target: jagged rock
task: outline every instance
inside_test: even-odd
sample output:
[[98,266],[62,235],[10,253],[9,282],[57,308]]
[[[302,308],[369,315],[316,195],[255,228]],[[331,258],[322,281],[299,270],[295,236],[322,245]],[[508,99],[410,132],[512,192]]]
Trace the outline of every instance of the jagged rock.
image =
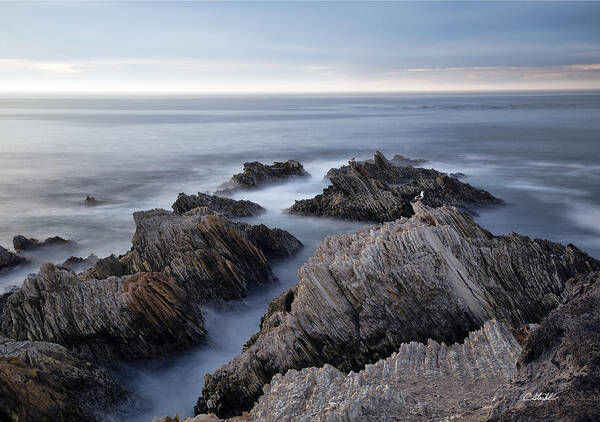
[[238,222],[233,224],[243,237],[263,252],[266,257],[271,259],[287,257],[293,255],[303,244],[288,232],[279,228],[271,229],[263,224],[254,225]]
[[99,259],[95,254],[91,254],[85,258],[72,256],[63,262],[59,267],[63,269],[66,269],[71,271],[78,272],[84,271],[92,267]]
[[429,160],[421,159],[411,159],[398,154],[396,154],[390,161],[392,164],[398,167],[415,166],[421,165],[427,163],[428,161]]
[[328,363],[343,371],[360,370],[363,365],[387,357],[404,342],[433,340],[451,343],[460,341],[493,317],[514,326],[538,321],[559,304],[564,294],[565,282],[571,277],[600,267],[598,262],[571,245],[566,246],[543,240],[534,240],[515,234],[494,236],[453,207],[430,208],[418,202],[414,206],[415,215],[409,219],[368,227],[354,234],[330,236],[323,240],[312,257],[300,268],[298,290],[287,292],[294,298],[278,299],[279,303],[286,303],[284,312],[281,305],[270,308],[262,322],[260,332],[249,341],[244,352],[206,378],[202,397],[198,403],[197,412],[231,416],[249,409],[261,393],[262,386],[278,373]]
[[10,296],[4,308],[0,334],[18,340],[47,341],[57,343],[97,361],[109,361],[112,357],[130,359],[152,357],[195,344],[206,334],[202,324],[202,316],[197,306],[186,298],[185,293],[173,280],[159,273],[140,273],[119,278],[111,277],[101,280],[82,280],[72,272],[59,269],[50,263],[42,264],[38,273],[28,276],[21,287]]
[[578,277],[575,281],[575,287],[564,303],[550,313],[528,337],[518,363],[518,374],[512,379],[508,388],[496,397],[489,421],[529,422],[538,421],[563,421],[568,422],[600,420],[600,317],[600,273],[594,272],[584,276]]
[[153,422],[226,422],[213,415],[199,415],[192,418],[188,417],[182,419],[177,415],[172,418],[168,416],[163,417],[159,419],[154,417]]
[[454,173],[450,173],[449,176],[457,179],[464,178],[465,176],[465,174],[461,172],[458,172]]
[[90,421],[104,421],[106,412],[129,396],[113,379],[107,371],[77,357],[60,345],[44,342],[22,342],[0,337],[0,420],[20,422],[57,421],[71,422]]
[[224,193],[230,193],[237,189],[242,188],[247,189],[256,188],[268,184],[294,177],[308,176],[301,163],[295,160],[288,160],[284,162],[275,162],[271,165],[266,165],[259,162],[247,162],[243,164],[243,172],[233,175],[230,181],[223,185],[223,189],[217,192]]
[[149,211],[135,213],[136,232],[132,240],[133,246],[131,251],[119,258],[112,257],[106,265],[102,259],[81,277],[86,278],[110,275],[110,268],[116,268],[119,274],[131,274],[142,271],[162,272],[176,281],[180,287],[186,291],[189,299],[203,304],[216,300],[238,299],[245,296],[249,288],[268,283],[274,280],[267,258],[290,255],[302,244],[289,233],[282,230],[233,222],[220,215],[194,216],[182,216],[158,209]]
[[126,275],[131,274],[126,264],[124,263],[118,258],[113,255],[111,255],[105,258],[99,259],[93,264],[91,268],[80,274],[80,277],[87,280],[92,279],[104,279],[113,276],[120,277]]
[[0,295],[0,326],[2,320],[3,310],[7,302],[9,297],[17,290],[17,287],[14,287],[1,294]]
[[[428,162],[428,160],[422,159],[413,159],[397,154],[389,161],[393,165],[398,167],[417,166],[424,164]],[[365,163],[374,164],[376,160],[370,159],[358,163]]]
[[378,151],[375,155],[373,162],[351,162],[349,166],[344,166],[339,169],[331,169],[327,175],[332,185],[324,189],[322,193],[311,199],[298,200],[289,208],[287,212],[303,215],[334,217],[345,219],[383,222],[413,215],[411,203],[420,193],[424,193],[423,203],[436,208],[443,205],[453,205],[468,213],[474,214],[474,206],[497,204],[502,202],[488,192],[471,186],[435,170],[411,167],[396,167]]
[[18,235],[13,238],[13,246],[16,251],[22,251],[41,248],[44,247],[56,246],[63,247],[71,247],[75,246],[75,242],[71,240],[67,240],[57,236],[48,238],[46,240],[42,241],[32,238],[28,238],[22,235]]
[[197,195],[187,195],[184,193],[179,193],[178,197],[172,207],[176,214],[184,214],[199,207],[204,207],[217,213],[225,216],[229,218],[248,217],[259,214],[265,211],[263,207],[253,202],[245,200],[234,200],[229,198],[225,198],[214,195],[210,195],[199,192]]
[[25,258],[7,250],[4,247],[0,246],[0,271],[14,267],[28,262],[29,261]]
[[447,346],[430,340],[426,344],[414,342],[404,344],[388,358],[366,366],[361,372],[346,374],[328,364],[321,368],[310,367],[300,371],[290,370],[284,375],[278,374],[263,388],[264,394],[249,413],[240,419],[249,422],[301,422],[324,421],[336,422],[391,421],[436,421],[468,417],[472,420],[484,420],[497,388],[505,385],[516,370],[515,363],[521,348],[505,325],[492,320],[485,323],[482,329],[470,333],[463,343]]
[[94,206],[99,205],[99,201],[94,197],[89,195],[87,195],[84,201],[84,205],[89,206]]

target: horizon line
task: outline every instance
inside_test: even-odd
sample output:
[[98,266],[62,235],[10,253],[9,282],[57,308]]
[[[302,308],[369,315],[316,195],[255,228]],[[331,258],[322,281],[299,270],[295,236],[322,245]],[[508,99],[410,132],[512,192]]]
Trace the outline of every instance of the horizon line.
[[263,95],[267,96],[278,95],[350,95],[369,94],[386,95],[409,94],[476,93],[517,93],[540,92],[577,92],[581,93],[590,92],[600,92],[600,87],[598,88],[542,88],[520,89],[467,89],[457,90],[453,89],[429,90],[374,90],[340,91],[219,91],[110,91],[6,91],[0,90],[0,95],[96,95],[107,95],[111,96],[128,95],[161,95],[184,96],[242,96]]

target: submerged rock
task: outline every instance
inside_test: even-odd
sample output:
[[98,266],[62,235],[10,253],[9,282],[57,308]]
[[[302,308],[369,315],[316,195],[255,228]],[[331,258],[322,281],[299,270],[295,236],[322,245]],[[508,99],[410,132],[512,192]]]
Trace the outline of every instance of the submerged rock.
[[55,342],[97,361],[110,361],[113,357],[126,359],[147,358],[191,346],[204,336],[203,320],[198,306],[186,299],[185,293],[173,280],[159,273],[138,273],[134,275],[121,277],[111,277],[101,280],[82,280],[73,273],[45,263],[37,274],[28,276],[21,287],[9,297],[4,308],[0,334],[18,340],[31,340]]
[[105,421],[105,413],[127,398],[128,394],[116,383],[106,370],[97,367],[91,363],[76,356],[60,345],[44,342],[17,341],[0,337],[0,420],[20,422],[57,421],[71,422],[90,421]]
[[257,215],[265,211],[263,207],[256,203],[245,200],[238,200],[200,193],[196,195],[187,195],[181,192],[172,207],[176,214],[183,214],[188,213],[199,207],[203,208],[202,212],[196,212],[195,215],[206,215],[211,209],[214,213],[223,215],[229,218],[246,217]]
[[243,172],[233,175],[230,181],[223,185],[223,189],[217,192],[224,193],[230,193],[239,188],[249,189],[284,180],[294,177],[308,176],[308,174],[304,169],[303,165],[299,161],[293,160],[288,160],[284,162],[275,162],[271,165],[266,165],[259,162],[247,162],[243,164]]
[[548,421],[600,421],[600,319],[600,273],[594,272],[584,276],[578,277],[575,281],[575,287],[564,303],[549,314],[529,336],[517,364],[519,373],[511,380],[509,388],[500,393],[495,401],[489,421]]
[[277,373],[328,363],[343,371],[360,370],[364,365],[389,356],[404,342],[433,340],[451,343],[459,342],[490,319],[496,318],[512,326],[538,321],[559,304],[563,296],[567,279],[577,274],[600,268],[598,262],[576,248],[513,234],[495,237],[453,207],[429,208],[417,201],[412,218],[368,227],[354,234],[330,236],[322,241],[314,255],[299,270],[300,282],[297,287],[278,298],[262,320],[260,332],[252,337],[241,354],[206,378],[202,398],[198,401],[197,412],[231,416],[250,409],[266,383]]
[[87,195],[84,201],[84,205],[89,206],[94,206],[99,205],[99,201],[94,197],[89,195]]
[[411,202],[423,192],[422,202],[432,208],[444,205],[453,205],[469,213],[474,213],[474,206],[497,204],[502,202],[486,191],[476,188],[435,170],[412,167],[396,167],[378,151],[375,155],[373,162],[350,162],[350,166],[344,166],[339,169],[331,169],[327,175],[332,185],[324,189],[322,193],[311,199],[298,200],[288,209],[289,213],[304,215],[334,217],[345,219],[383,222],[413,215]]
[[8,250],[1,246],[0,247],[0,271],[24,264],[28,262],[28,259],[12,252]]
[[505,324],[488,320],[481,329],[470,333],[462,344],[456,343],[450,346],[431,341],[426,344],[414,342],[402,344],[389,358],[381,360],[357,373],[346,374],[328,364],[320,368],[311,367],[300,371],[290,370],[284,375],[278,374],[263,388],[264,394],[242,420],[250,422],[269,421],[291,422],[334,421],[360,422],[367,421],[436,421],[466,417],[470,420],[484,420],[491,402],[497,389],[505,385],[516,370],[514,364],[521,349]]
[[16,251],[22,251],[36,249],[46,247],[75,247],[75,242],[71,240],[67,240],[57,236],[48,238],[44,241],[40,241],[34,238],[28,238],[22,235],[18,235],[13,238],[13,246]]

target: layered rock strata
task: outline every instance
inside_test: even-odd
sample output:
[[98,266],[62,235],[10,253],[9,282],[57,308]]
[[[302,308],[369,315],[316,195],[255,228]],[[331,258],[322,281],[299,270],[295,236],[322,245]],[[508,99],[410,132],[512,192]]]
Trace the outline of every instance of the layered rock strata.
[[17,341],[0,337],[0,420],[24,422],[51,421],[78,422],[83,420],[90,421],[105,421],[105,413],[124,400],[128,395],[113,379],[106,370],[97,367],[91,363],[76,356],[60,345],[42,342]]
[[600,420],[600,328],[600,273],[594,272],[574,280],[575,286],[563,304],[549,314],[541,323],[539,327],[530,333],[518,362],[518,373],[511,381],[509,387],[498,395],[490,416],[490,422],[503,421],[515,422],[560,421],[571,422]]
[[268,262],[269,258],[291,255],[302,245],[297,239],[287,232],[282,230],[233,222],[222,216],[217,215],[195,216],[180,216],[164,210],[157,209],[149,211],[134,213],[136,231],[132,240],[133,247],[131,251],[119,258],[109,257],[107,261],[101,260],[82,276],[86,278],[110,275],[110,271],[115,271],[117,275],[130,274],[143,271],[162,272],[176,281],[192,301],[202,304],[216,300],[227,300],[240,298],[245,296],[249,288],[271,282],[274,278]]
[[202,207],[213,211],[214,213],[223,215],[229,218],[248,217],[260,214],[265,211],[263,207],[256,203],[245,200],[235,200],[214,195],[210,195],[199,192],[197,195],[187,195],[181,192],[172,207],[176,214],[184,214],[197,208]]
[[226,193],[230,193],[238,189],[250,189],[273,183],[295,177],[309,176],[301,163],[295,160],[288,160],[284,162],[275,162],[271,165],[266,165],[259,162],[247,162],[243,164],[243,172],[233,175],[229,182],[223,184],[222,189],[217,192]]
[[505,324],[490,320],[479,330],[470,333],[463,343],[448,346],[430,340],[427,344],[413,342],[404,344],[388,358],[366,366],[361,372],[346,374],[328,364],[320,368],[307,368],[300,371],[290,370],[284,375],[277,374],[263,389],[264,393],[249,413],[240,420],[261,422],[274,421],[287,422],[338,421],[353,422],[374,421],[436,421],[450,419],[484,420],[497,389],[505,386],[516,370],[515,362],[521,349]]
[[409,217],[413,215],[411,202],[423,193],[422,203],[432,207],[438,207],[444,205],[452,205],[470,213],[474,213],[474,207],[501,203],[487,191],[479,189],[432,169],[417,168],[411,166],[399,167],[394,165],[379,152],[376,152],[373,162],[353,162],[339,169],[331,169],[327,175],[331,183],[322,193],[311,199],[297,200],[287,211],[295,214],[381,222],[392,221],[401,217]]
[[1,246],[0,247],[0,271],[14,267],[23,264],[27,263],[28,261],[27,259],[8,250]]
[[101,280],[82,280],[73,273],[48,264],[43,264],[37,274],[28,276],[21,287],[9,297],[4,308],[0,331],[4,336],[19,340],[34,340],[58,343],[97,361],[107,361],[114,357],[127,359],[146,358],[193,345],[205,335],[199,308],[188,301],[183,290],[171,279],[160,273],[138,273],[134,275],[121,277],[111,277]]
[[260,332],[252,337],[241,354],[206,378],[202,396],[197,405],[197,413],[215,413],[220,416],[233,416],[250,409],[267,382],[277,373],[328,363],[343,371],[360,370],[364,365],[389,356],[405,342],[433,340],[450,344],[461,341],[472,331],[482,326],[486,320],[495,318],[514,326],[538,321],[559,304],[564,294],[566,280],[577,274],[600,268],[599,263],[574,247],[514,234],[495,236],[483,229],[454,207],[430,208],[418,202],[414,206],[414,216],[390,223],[368,227],[354,234],[327,237],[299,271],[300,284],[276,299],[263,319]]

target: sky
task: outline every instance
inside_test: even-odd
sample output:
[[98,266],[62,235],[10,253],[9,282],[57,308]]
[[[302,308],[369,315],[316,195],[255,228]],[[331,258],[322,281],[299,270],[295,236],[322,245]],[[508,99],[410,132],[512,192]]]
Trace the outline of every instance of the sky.
[[155,2],[86,1],[78,2],[0,2],[0,92],[141,92],[210,93],[348,92],[512,90],[549,89],[600,89],[600,2],[253,2]]

